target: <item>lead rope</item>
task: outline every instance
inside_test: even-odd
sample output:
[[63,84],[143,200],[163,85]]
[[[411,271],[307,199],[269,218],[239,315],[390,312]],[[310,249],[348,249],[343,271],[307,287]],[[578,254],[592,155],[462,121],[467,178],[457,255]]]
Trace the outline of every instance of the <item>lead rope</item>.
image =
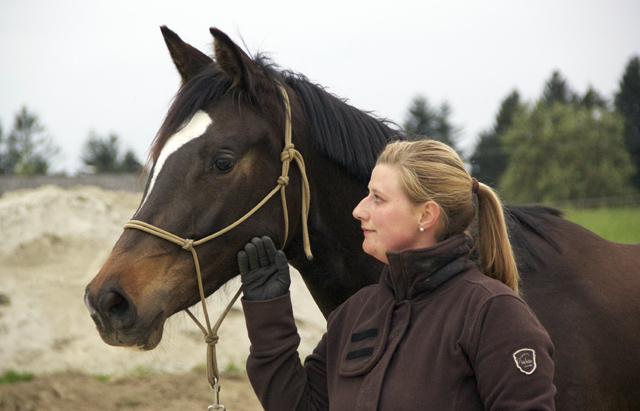
[[193,315],[189,309],[184,310],[204,334],[204,339],[207,346],[207,377],[215,398],[215,403],[207,408],[207,410],[226,410],[225,406],[219,403],[220,385],[215,346],[219,340],[217,333],[224,319],[241,293],[241,286],[226,307],[212,329],[205,301],[205,295],[198,257],[194,247],[218,237],[234,228],[247,219],[266,203],[277,191],[281,191],[285,229],[285,237],[281,250],[287,242],[289,229],[285,190],[289,180],[288,173],[291,160],[295,160],[301,173],[302,181],[302,215],[303,247],[308,260],[312,259],[307,225],[310,201],[310,190],[304,162],[301,154],[294,147],[292,143],[291,118],[290,104],[286,90],[282,84],[278,82],[277,84],[283,96],[286,114],[285,133],[285,144],[280,157],[282,164],[282,172],[277,181],[277,185],[265,198],[246,214],[238,220],[227,227],[213,234],[199,240],[186,239],[139,220],[130,220],[124,225],[124,229],[137,229],[174,243],[191,252],[193,256],[201,302],[205,321],[205,326]]

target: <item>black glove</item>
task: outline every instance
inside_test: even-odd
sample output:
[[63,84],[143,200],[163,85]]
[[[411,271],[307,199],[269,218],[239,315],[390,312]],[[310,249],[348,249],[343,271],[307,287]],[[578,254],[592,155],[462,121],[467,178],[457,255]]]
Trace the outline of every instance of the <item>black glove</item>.
[[243,293],[245,299],[254,301],[272,299],[284,295],[288,292],[291,281],[290,278],[288,262],[284,252],[277,250],[271,239],[264,235],[262,238],[254,238],[244,247],[244,251],[240,251],[237,256],[239,269],[241,276]]

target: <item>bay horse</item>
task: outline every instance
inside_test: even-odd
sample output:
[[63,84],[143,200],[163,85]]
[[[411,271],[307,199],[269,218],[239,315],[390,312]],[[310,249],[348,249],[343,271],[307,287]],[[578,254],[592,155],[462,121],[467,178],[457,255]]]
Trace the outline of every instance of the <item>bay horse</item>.
[[[325,316],[361,287],[377,282],[383,265],[363,252],[360,224],[350,213],[367,192],[367,183],[377,155],[388,141],[405,138],[398,127],[353,107],[297,73],[280,70],[262,55],[251,58],[220,29],[209,29],[214,39],[214,59],[196,49],[166,27],[160,28],[182,83],[150,150],[151,171],[140,206],[132,217],[186,238],[199,239],[232,224],[263,199],[281,175],[281,154],[287,115],[281,84],[290,98],[292,141],[306,163],[311,205],[308,217],[308,233],[314,257],[310,261],[303,251],[302,218],[302,172],[293,166],[288,185],[288,233],[282,221],[283,205],[277,198],[268,201],[244,222],[219,237],[197,246],[204,292],[207,297],[237,275],[236,254],[252,237],[267,235],[284,248],[291,265],[298,269],[319,308]],[[542,206],[507,206],[505,212],[521,276],[522,295],[548,331],[555,345],[557,408],[563,410],[631,410],[640,407],[640,244],[626,245],[607,241],[582,227],[563,219],[559,212]],[[200,301],[192,257],[177,245],[139,230],[125,229],[103,266],[86,290],[85,301],[102,339],[108,344],[150,350],[160,342],[166,318]]]

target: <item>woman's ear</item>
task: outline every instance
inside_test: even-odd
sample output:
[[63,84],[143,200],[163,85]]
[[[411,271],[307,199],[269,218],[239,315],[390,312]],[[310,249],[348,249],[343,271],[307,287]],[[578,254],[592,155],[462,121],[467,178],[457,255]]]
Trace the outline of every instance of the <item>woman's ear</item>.
[[427,201],[421,206],[422,210],[422,213],[420,222],[420,226],[426,230],[432,227],[436,227],[439,220],[441,211],[439,206],[433,201]]

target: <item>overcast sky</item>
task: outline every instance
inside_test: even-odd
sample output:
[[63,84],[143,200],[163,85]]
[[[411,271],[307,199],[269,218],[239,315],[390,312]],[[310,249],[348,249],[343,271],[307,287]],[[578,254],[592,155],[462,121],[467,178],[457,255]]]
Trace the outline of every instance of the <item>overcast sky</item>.
[[209,55],[212,51],[211,26],[217,27],[245,46],[250,54],[266,51],[281,68],[299,72],[359,108],[402,124],[413,96],[423,94],[436,106],[447,100],[453,110],[452,121],[462,128],[462,145],[472,147],[480,131],[490,128],[501,101],[515,88],[528,100],[537,99],[551,73],[558,69],[576,91],[583,93],[590,85],[609,99],[617,89],[625,66],[632,55],[640,55],[640,0],[521,0],[361,1],[339,0],[308,1],[248,0],[205,1],[111,0],[106,1],[36,0],[0,0],[0,121],[6,134],[12,126],[15,113],[24,105],[37,114],[63,153],[53,169],[75,173],[82,163],[79,157],[91,129],[102,135],[118,133],[125,149],[131,148],[144,160],[148,149],[180,82],[162,39],[159,25],[167,25],[185,40]]

